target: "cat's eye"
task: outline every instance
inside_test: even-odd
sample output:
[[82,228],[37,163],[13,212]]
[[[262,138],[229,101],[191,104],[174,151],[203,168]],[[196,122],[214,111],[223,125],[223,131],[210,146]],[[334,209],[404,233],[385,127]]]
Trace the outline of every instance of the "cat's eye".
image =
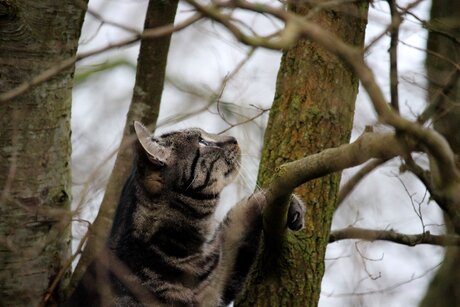
[[210,146],[213,145],[209,142],[200,137],[199,140],[199,145],[204,147],[206,146]]

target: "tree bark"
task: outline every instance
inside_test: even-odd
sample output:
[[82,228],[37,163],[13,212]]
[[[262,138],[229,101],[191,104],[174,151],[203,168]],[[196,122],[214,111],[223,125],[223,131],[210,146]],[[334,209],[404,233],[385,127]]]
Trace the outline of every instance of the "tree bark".
[[[458,67],[460,63],[460,0],[436,0],[432,1],[431,18],[429,25],[429,35],[427,48],[428,52],[426,61],[428,80],[428,100],[433,111],[432,117],[434,128],[440,132],[446,138],[456,155],[460,155],[460,71]],[[460,269],[458,265],[460,258],[460,247],[447,247],[444,262],[431,282],[426,294],[420,305],[422,307],[460,306]],[[449,224],[449,217],[445,216],[448,232],[454,232],[453,226]],[[460,167],[460,161],[457,157],[457,167]]]
[[[90,229],[88,243],[73,274],[69,293],[75,287],[88,266],[100,250],[108,235],[123,185],[131,170],[133,156],[132,147],[133,121],[137,120],[150,127],[154,131],[159,112],[160,103],[163,89],[167,58],[170,43],[171,33],[160,38],[141,40],[140,53],[138,58],[136,78],[131,104],[128,112],[123,135],[113,171],[110,177],[102,203],[97,217]],[[174,23],[178,0],[159,1],[151,0],[148,7],[144,26],[145,30]]]
[[[56,75],[47,82],[33,88],[25,94],[0,104],[0,288],[1,306],[37,306],[42,300],[44,295],[70,253],[70,205],[71,185],[70,160],[71,148],[70,135],[71,95],[74,66]],[[64,59],[75,56],[85,9],[71,0],[57,1],[18,0],[14,1],[0,0],[0,92],[4,93],[25,82]],[[56,291],[58,297],[64,284],[68,281],[68,273]]]
[[[307,40],[301,40],[293,47],[283,53],[276,86],[276,92],[266,131],[258,180],[261,187],[266,186],[279,166],[284,163],[348,142],[351,134],[355,100],[358,90],[358,80],[347,66],[333,55],[317,44]],[[272,229],[281,227],[277,221],[285,219],[287,212],[286,206],[271,206],[264,211],[264,237],[260,254],[250,276],[246,287],[238,299],[235,306],[317,306],[319,298],[321,281],[324,270],[324,256],[326,248],[341,175],[337,173],[304,184],[296,191],[305,201],[307,208],[305,229],[297,233],[281,231],[280,250],[272,243],[277,235]],[[367,2],[362,2],[344,5],[315,13],[312,19],[323,27],[334,33],[349,44],[362,48],[364,41],[364,32],[367,21]],[[304,16],[312,12],[311,7],[305,6],[292,6],[291,10]]]

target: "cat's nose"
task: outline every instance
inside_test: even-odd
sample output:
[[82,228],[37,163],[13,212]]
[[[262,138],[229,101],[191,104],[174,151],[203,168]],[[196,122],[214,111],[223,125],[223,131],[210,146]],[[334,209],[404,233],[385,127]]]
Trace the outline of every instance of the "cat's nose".
[[238,145],[238,143],[236,139],[237,138],[235,138],[231,136],[224,136],[224,140],[223,138],[222,143],[232,145]]
[[222,147],[232,145],[234,146],[238,146],[238,142],[237,142],[236,138],[235,138],[231,136],[220,136],[220,138],[219,142],[216,143],[217,146]]
[[229,144],[238,145],[238,143],[236,139],[237,138],[235,138],[231,136],[227,137],[229,138],[228,141]]

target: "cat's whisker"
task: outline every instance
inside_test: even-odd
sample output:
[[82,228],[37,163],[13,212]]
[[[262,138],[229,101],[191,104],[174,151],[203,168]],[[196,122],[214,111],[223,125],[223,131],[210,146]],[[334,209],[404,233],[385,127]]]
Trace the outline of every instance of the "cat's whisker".
[[185,186],[185,190],[187,190],[192,186],[195,181],[197,177],[197,175],[195,174],[189,185],[186,187]]
[[250,177],[249,179],[244,165],[240,162],[239,161],[238,176],[238,180],[242,181],[246,189],[250,189],[252,185],[251,186],[251,182]]
[[254,172],[251,172],[249,169],[243,162],[239,162],[239,173],[240,177],[239,177],[245,186],[246,189],[251,192],[255,189],[260,189],[260,188],[255,177],[250,174]]

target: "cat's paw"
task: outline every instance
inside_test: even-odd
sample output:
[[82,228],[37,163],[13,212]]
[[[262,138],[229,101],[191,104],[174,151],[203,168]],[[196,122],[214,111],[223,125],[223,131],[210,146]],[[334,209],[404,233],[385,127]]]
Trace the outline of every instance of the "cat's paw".
[[306,209],[305,205],[301,199],[296,194],[292,194],[291,196],[288,213],[287,224],[288,228],[292,230],[297,231],[303,228],[305,223],[305,215]]

